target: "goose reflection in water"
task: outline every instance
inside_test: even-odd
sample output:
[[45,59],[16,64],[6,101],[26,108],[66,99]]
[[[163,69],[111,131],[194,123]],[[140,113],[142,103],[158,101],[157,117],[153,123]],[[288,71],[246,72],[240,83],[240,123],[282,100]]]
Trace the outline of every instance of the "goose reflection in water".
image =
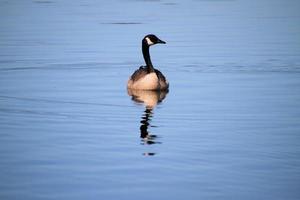
[[[141,118],[140,132],[140,136],[142,140],[142,144],[152,145],[153,144],[158,144],[161,142],[156,141],[157,135],[150,134],[147,127],[151,126],[150,122],[153,117],[153,110],[156,106],[156,105],[160,103],[165,99],[168,92],[169,91],[158,91],[140,90],[136,90],[128,89],[128,95],[131,96],[133,101],[144,104],[145,108],[145,110]],[[144,155],[147,155],[151,156],[156,154],[154,153],[144,153]]]

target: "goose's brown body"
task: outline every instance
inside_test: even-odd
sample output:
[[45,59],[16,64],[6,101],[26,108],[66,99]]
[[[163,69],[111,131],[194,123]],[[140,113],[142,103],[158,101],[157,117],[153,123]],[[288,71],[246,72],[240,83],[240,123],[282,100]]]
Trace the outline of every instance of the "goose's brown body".
[[159,70],[155,69],[154,72],[152,72],[148,73],[148,71],[146,67],[141,67],[133,73],[128,82],[127,87],[131,89],[146,90],[167,90],[169,86],[168,82],[165,77]]

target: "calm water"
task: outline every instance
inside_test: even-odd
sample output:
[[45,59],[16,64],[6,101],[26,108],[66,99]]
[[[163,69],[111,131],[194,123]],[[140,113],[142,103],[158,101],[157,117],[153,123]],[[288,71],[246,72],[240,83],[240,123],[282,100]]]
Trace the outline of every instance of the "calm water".
[[[300,16],[300,3],[296,0],[235,1],[231,0],[166,1],[162,0],[69,1],[43,0],[25,1],[1,0],[0,8],[0,199],[198,199],[300,199]],[[168,94],[147,93],[137,94],[133,100],[126,90],[126,81],[130,74],[144,62],[141,53],[141,39],[147,33],[154,33],[168,43],[150,48],[153,62],[169,79],[171,86]],[[145,105],[135,101],[146,101]]]

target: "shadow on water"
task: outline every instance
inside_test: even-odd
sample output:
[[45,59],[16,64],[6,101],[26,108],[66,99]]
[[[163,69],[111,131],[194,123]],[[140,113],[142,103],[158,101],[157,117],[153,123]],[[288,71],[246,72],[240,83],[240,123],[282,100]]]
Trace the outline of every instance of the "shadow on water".
[[[138,103],[142,103],[145,107],[145,109],[141,118],[140,133],[141,143],[142,145],[146,145],[161,144],[161,142],[157,141],[158,136],[153,134],[150,134],[148,130],[148,126],[153,127],[150,123],[153,117],[154,113],[153,114],[153,109],[166,98],[168,91],[152,91],[134,90],[128,89],[128,95],[131,96],[133,101]],[[156,154],[152,152],[151,152],[146,152],[142,154],[146,156],[152,156]]]

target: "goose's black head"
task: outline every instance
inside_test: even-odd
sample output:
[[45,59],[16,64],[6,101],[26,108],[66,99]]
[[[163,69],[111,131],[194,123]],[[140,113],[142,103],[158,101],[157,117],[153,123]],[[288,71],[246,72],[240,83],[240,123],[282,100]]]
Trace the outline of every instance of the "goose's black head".
[[143,39],[142,42],[148,46],[149,46],[160,43],[165,44],[166,42],[161,40],[156,36],[152,34],[148,34],[150,35],[146,35]]

